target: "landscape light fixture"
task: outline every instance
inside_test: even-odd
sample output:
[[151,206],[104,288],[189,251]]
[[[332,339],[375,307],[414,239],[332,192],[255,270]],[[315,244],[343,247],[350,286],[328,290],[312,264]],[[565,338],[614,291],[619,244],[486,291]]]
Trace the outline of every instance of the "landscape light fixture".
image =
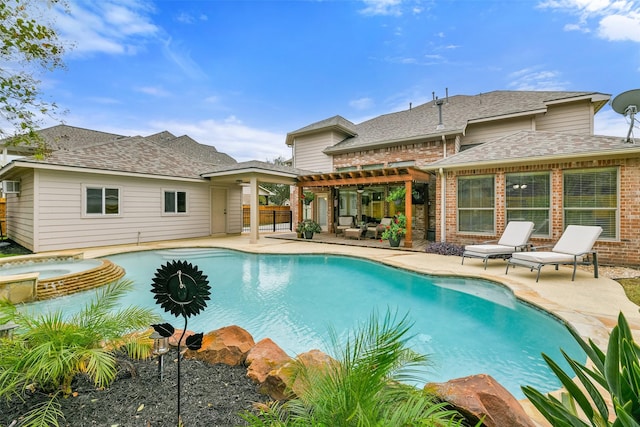
[[153,354],[158,356],[158,377],[161,382],[163,378],[164,356],[169,350],[169,337],[162,336],[159,332],[155,331],[149,337],[154,340],[153,347]]

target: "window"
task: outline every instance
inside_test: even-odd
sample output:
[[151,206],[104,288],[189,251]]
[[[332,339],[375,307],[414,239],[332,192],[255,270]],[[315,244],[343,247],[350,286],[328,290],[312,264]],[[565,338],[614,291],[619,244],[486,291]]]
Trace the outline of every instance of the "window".
[[472,177],[458,177],[458,231],[464,232],[483,233],[493,233],[495,229],[494,225],[495,197],[495,181],[494,176],[476,176]]
[[506,174],[506,193],[505,197],[506,203],[506,217],[507,223],[510,221],[530,221],[534,223],[534,228],[533,235],[544,236],[549,236],[550,202],[551,204],[550,187],[550,174],[546,172],[541,173],[520,173]]
[[568,171],[564,171],[564,226],[571,224],[578,225],[597,225],[604,228],[600,238],[609,238],[613,239],[617,237],[618,199],[618,174],[616,168],[608,168],[604,169],[597,169]]
[[186,213],[186,192],[182,191],[164,191],[164,213]]
[[117,215],[120,213],[119,204],[119,188],[94,187],[86,187],[86,215]]

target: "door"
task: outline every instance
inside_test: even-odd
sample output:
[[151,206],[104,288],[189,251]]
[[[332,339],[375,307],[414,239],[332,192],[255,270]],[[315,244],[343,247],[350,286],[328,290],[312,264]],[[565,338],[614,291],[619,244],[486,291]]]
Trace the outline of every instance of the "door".
[[318,193],[316,199],[316,219],[323,231],[328,231],[328,195],[325,193]]
[[227,190],[223,188],[215,188],[211,188],[211,234],[219,234],[227,232]]

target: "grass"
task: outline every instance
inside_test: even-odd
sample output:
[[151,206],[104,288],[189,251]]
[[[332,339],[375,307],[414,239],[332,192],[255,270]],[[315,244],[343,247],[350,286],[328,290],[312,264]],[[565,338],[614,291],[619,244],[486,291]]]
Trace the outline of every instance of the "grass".
[[640,305],[640,278],[629,278],[627,279],[619,279],[617,280],[622,286],[626,294],[627,298],[637,305]]

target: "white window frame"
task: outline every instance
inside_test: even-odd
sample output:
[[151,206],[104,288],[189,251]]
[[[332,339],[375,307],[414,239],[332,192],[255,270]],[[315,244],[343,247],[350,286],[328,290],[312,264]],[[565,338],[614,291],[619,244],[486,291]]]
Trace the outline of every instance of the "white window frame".
[[[82,216],[87,218],[116,217],[120,217],[122,214],[122,189],[120,186],[104,185],[83,184],[82,189]],[[87,193],[89,189],[96,190],[101,190],[101,213],[87,213],[88,205],[88,195]],[[106,190],[117,190],[118,194],[118,213],[107,213],[106,211],[105,194]]]
[[[482,175],[468,175],[458,176],[456,179],[456,231],[461,234],[476,235],[495,235],[497,209],[496,205],[497,201],[497,178],[495,174],[484,174]],[[490,178],[493,182],[493,206],[489,208],[480,208],[476,207],[466,208],[461,208],[460,205],[459,194],[460,180],[487,179]],[[493,214],[492,222],[493,230],[477,231],[461,230],[460,225],[460,216],[461,211],[472,211],[474,210],[491,211]]]
[[[162,189],[161,194],[162,206],[162,210],[161,212],[162,216],[174,216],[187,215],[189,210],[188,206],[188,202],[189,198],[186,190],[178,189]],[[174,193],[174,211],[171,212],[167,212],[165,203],[166,201],[166,193]],[[184,193],[185,201],[185,211],[183,212],[178,211],[178,193]]]
[[[563,186],[562,195],[563,199],[562,204],[563,222],[565,229],[568,224],[566,217],[567,210],[580,211],[580,210],[589,211],[613,211],[615,218],[614,236],[605,236],[603,232],[597,240],[614,241],[619,241],[620,237],[620,221],[621,199],[620,190],[621,192],[621,185],[620,168],[616,166],[611,167],[588,168],[574,169],[570,169],[564,170],[562,178]],[[616,183],[616,208],[596,207],[588,207],[584,208],[576,207],[567,207],[565,204],[565,174],[571,174],[592,173],[599,171],[615,171]]]

